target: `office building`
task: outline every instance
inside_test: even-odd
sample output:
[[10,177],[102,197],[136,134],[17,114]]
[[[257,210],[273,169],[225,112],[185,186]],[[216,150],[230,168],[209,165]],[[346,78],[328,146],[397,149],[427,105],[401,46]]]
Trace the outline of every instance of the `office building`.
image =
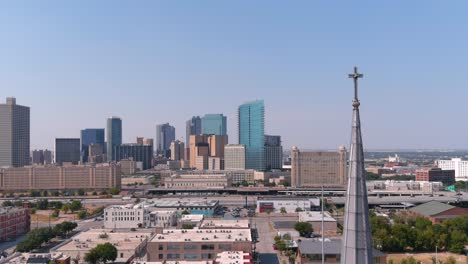
[[121,144],[123,145],[118,145],[114,147],[114,152],[113,161],[120,161],[126,159],[132,158],[135,162],[142,162],[143,171],[144,170],[150,169],[152,166],[153,151],[153,147],[150,145],[126,144]]
[[206,115],[202,117],[201,122],[202,126],[202,130],[201,132],[202,134],[213,135],[227,135],[227,117],[221,114],[206,114]]
[[415,180],[418,181],[440,182],[441,182],[445,185],[451,185],[455,183],[455,170],[443,170],[439,168],[426,168],[418,170],[417,170],[415,174]]
[[29,164],[30,160],[30,108],[25,106],[17,105],[15,98],[6,98],[6,104],[0,104],[0,167],[21,167]]
[[225,146],[225,151],[224,166],[225,170],[245,170],[246,168],[246,162],[245,145],[233,144],[229,144]]
[[204,155],[206,155],[207,158],[209,154],[208,147],[208,135],[191,135],[189,140],[190,158],[190,167],[195,169],[196,165],[196,160],[197,156]]
[[107,158],[105,154],[104,153],[104,145],[98,144],[90,144],[88,147],[88,163],[101,163],[105,162]]
[[119,165],[111,164],[103,164],[101,165],[81,165],[59,166],[30,166],[18,168],[12,168],[0,169],[0,189],[7,191],[47,190],[67,190],[90,189],[108,189],[114,187],[120,187],[121,183],[121,173]]
[[32,153],[32,164],[35,165],[42,165],[51,164],[52,162],[52,153],[51,151],[46,149],[47,150],[33,150]]
[[260,213],[267,212],[276,213],[280,213],[282,208],[288,213],[292,213],[296,212],[299,208],[303,211],[315,211],[320,210],[320,198],[312,198],[290,197],[258,197],[257,202],[257,212]]
[[30,218],[29,209],[24,208],[6,207],[2,207],[0,210],[0,242],[5,242],[13,240],[19,236],[29,232],[30,228]]
[[55,163],[61,165],[64,163],[78,164],[80,161],[80,138],[55,138]]
[[136,143],[139,145],[149,145],[154,146],[154,140],[151,138],[137,137]]
[[219,229],[166,229],[157,235],[148,243],[147,254],[148,261],[213,261],[219,253],[226,251],[240,251],[252,253],[252,238],[250,229],[225,229],[221,228]]
[[190,120],[186,121],[186,143],[187,149],[190,144],[189,140],[191,135],[197,135],[202,134],[202,121],[200,117],[198,116],[193,116]]
[[346,159],[346,149],[341,145],[338,151],[300,151],[297,147],[293,147],[291,154],[292,157],[291,182],[292,187],[319,187],[323,185],[326,186],[342,186],[346,185],[346,168],[347,164]]
[[455,170],[455,177],[457,181],[468,181],[468,161],[460,159],[461,158],[453,158],[450,160],[438,160],[437,162],[437,166],[443,170]]
[[210,135],[207,140],[208,140],[208,144],[210,149],[210,157],[215,157],[224,158],[224,149],[225,147],[228,143],[228,136],[226,135]]
[[264,136],[264,126],[265,128],[264,117],[265,113],[263,100],[256,100],[258,101],[249,102],[239,106],[238,113],[238,122],[239,144],[245,145],[246,157],[246,169],[265,170],[265,158],[264,145],[265,141]]
[[170,147],[171,142],[175,140],[175,128],[168,123],[164,124],[161,124],[156,126],[156,132],[157,150],[157,154],[167,158],[171,158]]
[[[208,169],[208,161],[209,157],[217,157],[223,159],[224,157],[224,148],[228,141],[228,135],[207,135],[203,134],[201,135],[191,135],[189,140],[190,144],[189,148],[190,150],[190,167],[200,169]],[[197,167],[197,159],[199,164]]]
[[81,162],[84,163],[88,162],[89,152],[89,146],[92,144],[96,144],[100,145],[104,148],[105,140],[104,129],[83,129],[85,130],[81,130],[80,136],[81,144]]
[[227,187],[231,185],[231,180],[224,174],[187,174],[183,175],[174,175],[170,177],[166,177],[164,180],[165,188],[168,189],[222,189]]
[[224,170],[224,159],[222,159],[218,157],[208,157],[208,170]]
[[185,144],[182,142],[178,140],[174,140],[176,141],[171,142],[170,150],[171,154],[171,160],[176,161],[184,160],[185,159],[184,154],[185,148]]
[[113,161],[114,154],[113,153],[115,146],[121,145],[122,143],[122,120],[118,117],[111,117],[107,119],[107,144],[106,148],[107,160],[108,162]]
[[282,169],[283,153],[283,151],[281,143],[281,137],[279,136],[265,135],[265,169],[267,170],[278,169]]

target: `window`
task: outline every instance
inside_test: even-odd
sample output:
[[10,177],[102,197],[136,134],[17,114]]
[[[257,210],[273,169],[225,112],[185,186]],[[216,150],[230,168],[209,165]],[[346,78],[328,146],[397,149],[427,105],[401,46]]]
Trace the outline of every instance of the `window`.
[[214,245],[212,244],[204,244],[206,245],[202,245],[201,248],[203,250],[214,250]]
[[164,259],[164,255],[163,254],[159,254],[158,258],[161,260]]
[[222,250],[230,250],[232,249],[232,245],[230,244],[219,244],[219,249]]
[[180,244],[168,244],[167,246],[167,250],[179,250],[180,248]]
[[184,254],[184,259],[187,260],[192,260],[200,258],[198,257],[200,256],[196,254],[186,253],[188,254]]
[[124,256],[124,254],[122,253],[120,253],[120,258],[123,258]]
[[187,250],[193,250],[198,248],[196,244],[188,243],[184,243],[184,249]]
[[163,244],[159,244],[158,249],[159,250],[164,250],[164,248]]
[[202,254],[202,259],[212,259],[213,258],[213,254],[209,253],[205,254]]
[[168,260],[173,259],[180,259],[180,254],[167,254],[167,258]]

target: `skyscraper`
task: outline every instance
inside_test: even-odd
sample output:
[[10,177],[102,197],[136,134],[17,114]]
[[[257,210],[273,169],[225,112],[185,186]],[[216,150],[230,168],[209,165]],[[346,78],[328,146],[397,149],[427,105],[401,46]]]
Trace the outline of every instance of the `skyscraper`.
[[358,73],[356,66],[353,73],[348,76],[354,79],[354,96],[353,105],[352,130],[351,143],[349,157],[348,183],[345,204],[343,239],[341,253],[341,263],[345,264],[363,264],[374,263],[371,230],[366,182],[366,173],[364,165],[364,156],[360,122],[358,93],[357,86],[358,79],[364,76]]
[[25,106],[17,105],[15,98],[6,98],[6,104],[0,104],[0,167],[21,167],[29,164],[30,158],[30,108]]
[[283,155],[283,151],[281,143],[281,137],[279,136],[265,135],[265,168],[266,170],[277,169],[281,169],[282,167]]
[[250,102],[240,105],[238,111],[238,122],[239,144],[245,145],[246,153],[246,169],[265,170],[265,160],[264,145],[265,141],[264,134],[264,100],[258,100],[256,101]]
[[61,165],[65,162],[67,163],[78,164],[80,161],[80,138],[56,138],[55,141],[55,163]]
[[178,140],[176,140],[172,142],[170,147],[171,153],[171,160],[176,161],[184,160],[184,153],[185,147],[184,143]]
[[80,136],[81,144],[81,162],[84,163],[88,162],[89,152],[89,145],[94,144],[98,144],[104,147],[105,138],[104,134],[104,129],[83,129],[85,130],[81,130]]
[[201,121],[202,127],[202,133],[205,134],[222,135],[226,135],[227,133],[227,117],[221,114],[206,114],[206,115],[202,117]]
[[113,149],[117,146],[122,144],[122,120],[118,117],[111,117],[107,119],[107,160],[108,162],[113,161]]
[[151,168],[151,163],[153,155],[153,145],[126,144],[122,144],[114,147],[114,154],[113,160],[117,161],[121,161],[123,159],[127,159],[131,158],[135,161],[142,162],[143,171]]
[[202,133],[202,121],[200,117],[198,116],[193,116],[190,120],[186,121],[186,134],[185,145],[188,149],[189,143],[190,145],[189,139],[190,141],[190,135],[198,135]]
[[161,124],[156,126],[156,133],[157,149],[157,153],[158,155],[162,155],[167,158],[170,158],[171,154],[170,153],[170,146],[171,142],[175,140],[175,128],[168,123],[164,124]]
[[243,145],[233,144],[229,144],[225,146],[225,155],[224,166],[225,170],[245,170],[246,159],[245,158],[245,146]]

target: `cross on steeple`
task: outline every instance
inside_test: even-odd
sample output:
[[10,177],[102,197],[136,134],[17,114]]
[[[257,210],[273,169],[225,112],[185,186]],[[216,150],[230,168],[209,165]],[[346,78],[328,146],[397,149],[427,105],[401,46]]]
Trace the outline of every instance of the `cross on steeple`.
[[359,107],[358,92],[358,80],[359,78],[363,78],[363,74],[358,73],[358,69],[355,65],[354,69],[354,73],[348,75],[348,77],[353,79],[354,81],[354,94],[353,107],[357,108]]

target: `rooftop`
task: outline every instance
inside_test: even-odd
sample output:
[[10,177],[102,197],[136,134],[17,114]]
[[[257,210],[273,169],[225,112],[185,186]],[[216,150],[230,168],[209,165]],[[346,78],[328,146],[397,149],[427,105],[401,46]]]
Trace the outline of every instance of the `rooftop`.
[[147,202],[142,203],[144,207],[162,207],[169,208],[190,207],[213,207],[219,204],[219,200],[202,200],[204,199],[196,200],[197,199],[189,200],[178,200],[180,201],[172,200],[157,199],[154,199],[150,200],[145,201]]
[[[299,219],[301,219],[301,221],[309,222],[313,222],[322,221],[322,212],[318,211],[309,211],[305,212],[299,212]],[[323,217],[324,222],[336,222],[336,219],[332,218],[328,212],[324,212]]]
[[189,214],[187,215],[182,215],[181,220],[179,221],[186,222],[201,222],[203,220],[204,216],[200,214],[199,215],[195,214]]
[[417,206],[410,209],[410,211],[418,213],[427,216],[432,216],[446,211],[450,209],[455,208],[455,206],[450,205],[442,203],[435,201],[430,201],[432,202],[425,203]]
[[[298,242],[298,248],[302,254],[311,255],[322,254],[322,240],[303,240]],[[324,253],[332,255],[341,255],[341,240],[332,240],[326,239],[324,243]],[[373,256],[376,257],[385,256],[384,253],[374,249],[373,252]]]
[[164,229],[162,234],[158,234],[150,241],[153,242],[202,242],[206,241],[225,242],[233,242],[252,241],[251,233],[250,229],[209,229],[205,230],[199,229],[191,229],[187,230],[181,229]]
[[241,220],[232,219],[234,220],[220,219],[205,219],[202,223],[200,227],[202,229],[210,229],[229,228],[233,228],[246,229],[250,228],[249,220],[245,219]]

